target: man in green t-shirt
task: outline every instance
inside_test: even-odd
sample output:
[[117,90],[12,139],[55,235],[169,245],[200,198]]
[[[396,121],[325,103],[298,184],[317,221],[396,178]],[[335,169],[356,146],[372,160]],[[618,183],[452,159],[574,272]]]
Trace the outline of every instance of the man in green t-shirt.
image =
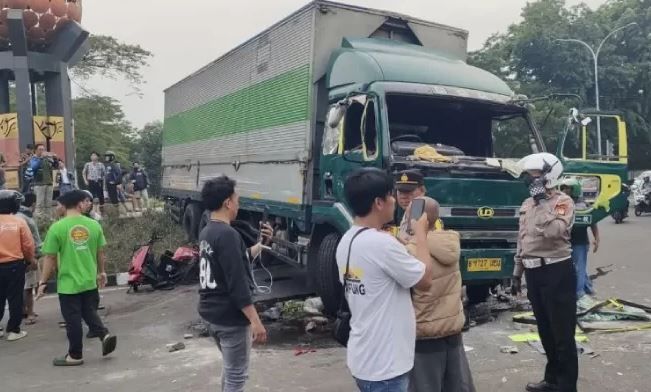
[[57,272],[57,287],[62,315],[65,321],[69,346],[68,354],[53,361],[54,366],[74,366],[83,364],[82,319],[85,321],[93,335],[99,337],[102,343],[103,356],[106,356],[115,350],[117,338],[108,332],[97,313],[99,300],[98,285],[103,288],[106,283],[105,262],[103,247],[107,244],[100,223],[82,215],[85,207],[86,193],[80,190],[73,190],[60,197],[58,201],[66,210],[65,217],[52,225],[48,231],[40,252],[45,256],[42,275],[38,290],[38,298],[43,296],[47,280],[56,268]]

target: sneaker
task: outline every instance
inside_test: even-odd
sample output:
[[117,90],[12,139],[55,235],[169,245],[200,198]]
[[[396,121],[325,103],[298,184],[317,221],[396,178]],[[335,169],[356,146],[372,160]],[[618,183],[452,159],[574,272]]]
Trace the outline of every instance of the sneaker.
[[8,333],[7,338],[8,341],[15,341],[23,338],[27,336],[27,331],[24,331],[24,330],[17,333],[12,332]]
[[115,350],[117,343],[117,337],[110,334],[107,334],[102,340],[102,355],[105,356],[109,355],[111,353]]

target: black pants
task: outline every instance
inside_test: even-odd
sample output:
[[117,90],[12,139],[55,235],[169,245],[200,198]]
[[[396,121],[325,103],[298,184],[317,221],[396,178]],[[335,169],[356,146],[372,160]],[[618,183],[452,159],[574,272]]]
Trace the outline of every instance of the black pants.
[[117,187],[117,184],[107,184],[107,190],[109,197],[110,203],[114,205],[120,204],[119,203]]
[[475,392],[475,389],[461,334],[448,337],[416,341],[414,366],[410,374],[409,392]]
[[89,190],[92,194],[94,199],[98,199],[99,200],[99,204],[103,206],[105,204],[104,191],[102,181],[97,181],[89,180],[89,185],[88,183]]
[[108,332],[97,313],[97,309],[99,304],[99,294],[97,289],[77,294],[59,294],[59,298],[62,315],[66,323],[66,330],[69,343],[69,356],[74,359],[81,359],[83,355],[83,337],[82,318],[93,333],[101,339],[105,337]]
[[542,344],[545,349],[548,363],[545,372],[545,381],[558,385],[560,392],[577,392],[578,358],[574,335],[577,322],[576,313],[576,275],[572,260],[568,260],[536,268],[525,270],[528,292],[528,297],[531,302]]
[[0,321],[4,316],[5,306],[5,302],[8,302],[9,308],[9,320],[6,328],[7,332],[19,333],[23,315],[23,293],[25,282],[26,265],[23,260],[6,263],[0,263]]

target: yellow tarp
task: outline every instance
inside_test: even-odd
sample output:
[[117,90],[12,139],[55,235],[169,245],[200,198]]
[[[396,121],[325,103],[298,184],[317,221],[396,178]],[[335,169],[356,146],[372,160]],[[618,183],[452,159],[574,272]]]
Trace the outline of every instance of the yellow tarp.
[[418,159],[433,162],[452,162],[452,159],[446,156],[440,154],[435,148],[430,145],[424,145],[419,147],[414,150],[414,157]]

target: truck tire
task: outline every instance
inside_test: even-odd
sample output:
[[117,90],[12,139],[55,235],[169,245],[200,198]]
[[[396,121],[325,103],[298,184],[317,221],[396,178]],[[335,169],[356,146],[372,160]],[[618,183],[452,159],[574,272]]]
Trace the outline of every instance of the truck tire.
[[340,305],[343,287],[339,281],[336,259],[336,251],[340,238],[339,233],[330,233],[325,236],[319,246],[316,263],[317,263],[317,269],[316,283],[317,291],[322,300],[326,314],[335,315]]
[[490,285],[486,284],[481,284],[479,285],[468,285],[466,288],[466,293],[468,300],[468,306],[476,305],[482,303],[486,301],[490,293]]
[[198,233],[202,233],[201,232],[207,225],[210,220],[210,212],[206,210],[202,213],[200,221],[198,228]]
[[187,236],[189,241],[194,242],[198,241],[199,226],[203,212],[202,208],[196,203],[192,203],[187,205],[183,216],[183,228]]

